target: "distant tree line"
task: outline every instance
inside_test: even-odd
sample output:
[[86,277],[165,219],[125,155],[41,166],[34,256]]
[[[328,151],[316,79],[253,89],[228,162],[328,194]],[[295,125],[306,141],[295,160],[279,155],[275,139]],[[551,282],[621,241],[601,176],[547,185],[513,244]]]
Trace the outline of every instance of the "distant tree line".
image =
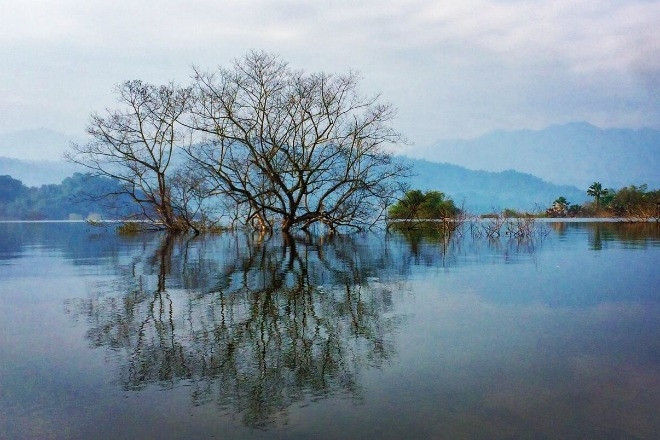
[[275,55],[261,52],[251,52],[228,67],[209,72],[194,70],[193,84],[184,87],[173,84],[156,86],[136,80],[123,83],[116,90],[120,105],[118,109],[92,115],[87,131],[91,138],[90,143],[73,145],[67,159],[84,166],[93,174],[112,178],[120,183],[122,193],[131,199],[139,209],[138,216],[172,232],[203,231],[221,218],[233,225],[242,225],[265,231],[277,229],[287,232],[295,228],[307,229],[318,224],[332,231],[341,228],[362,230],[385,218],[386,211],[401,189],[400,177],[406,175],[406,167],[394,162],[384,146],[401,142],[403,137],[390,126],[394,113],[392,106],[378,102],[378,97],[366,97],[358,92],[358,74],[307,73],[292,69]]
[[74,220],[103,218],[110,219],[124,217],[130,213],[130,205],[127,199],[121,195],[121,189],[115,180],[78,173],[74,175],[63,180],[61,184],[52,184],[39,187],[26,187],[21,181],[8,176],[0,176],[0,220]]
[[647,184],[627,186],[617,190],[610,188],[604,188],[600,182],[594,182],[587,190],[587,195],[593,197],[593,201],[583,205],[572,204],[563,197],[558,197],[546,211],[546,215],[553,217],[618,217],[641,220],[660,219],[660,189],[649,190]]

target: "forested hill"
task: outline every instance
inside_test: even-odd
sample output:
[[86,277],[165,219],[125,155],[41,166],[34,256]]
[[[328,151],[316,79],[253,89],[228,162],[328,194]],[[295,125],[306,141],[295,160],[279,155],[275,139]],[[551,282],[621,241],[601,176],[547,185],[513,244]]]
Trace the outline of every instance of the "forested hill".
[[511,170],[499,172],[475,171],[451,164],[430,162],[424,160],[396,157],[399,161],[410,166],[413,175],[408,181],[411,188],[425,190],[440,190],[452,198],[458,206],[464,205],[466,210],[476,213],[481,213],[508,208],[525,211],[544,210],[557,198],[562,196],[572,203],[582,203],[587,200],[586,189],[581,189],[573,186],[552,184],[532,175]]
[[96,177],[76,172],[73,176],[66,178],[59,184],[51,184],[38,187],[27,187],[21,181],[6,175],[0,177],[0,220],[59,220],[97,218],[114,219],[128,214],[133,207],[126,198],[110,198],[98,199],[99,195],[112,193],[117,191],[119,187],[117,182],[106,178]]

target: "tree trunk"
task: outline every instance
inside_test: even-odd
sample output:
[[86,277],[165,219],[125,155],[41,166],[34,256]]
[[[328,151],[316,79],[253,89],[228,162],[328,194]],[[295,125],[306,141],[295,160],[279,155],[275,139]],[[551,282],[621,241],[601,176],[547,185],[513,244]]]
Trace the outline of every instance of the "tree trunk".
[[293,224],[292,218],[288,216],[283,218],[281,230],[285,233],[288,234]]

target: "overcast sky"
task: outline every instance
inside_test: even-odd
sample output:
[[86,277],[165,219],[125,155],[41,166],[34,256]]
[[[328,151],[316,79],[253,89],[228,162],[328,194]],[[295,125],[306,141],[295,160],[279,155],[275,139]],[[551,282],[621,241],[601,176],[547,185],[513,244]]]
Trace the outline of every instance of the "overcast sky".
[[91,112],[115,105],[112,86],[127,79],[140,79],[153,82],[188,82],[193,64],[205,69],[223,65],[253,49],[275,52],[294,67],[312,71],[345,72],[352,68],[363,74],[362,90],[367,93],[378,92],[400,110],[394,125],[414,143],[422,146],[440,138],[472,137],[494,129],[540,128],[560,122],[587,121],[602,127],[660,127],[660,1],[626,0],[523,0],[289,1],[5,0],[0,0],[0,133],[43,127],[74,135],[82,133]]

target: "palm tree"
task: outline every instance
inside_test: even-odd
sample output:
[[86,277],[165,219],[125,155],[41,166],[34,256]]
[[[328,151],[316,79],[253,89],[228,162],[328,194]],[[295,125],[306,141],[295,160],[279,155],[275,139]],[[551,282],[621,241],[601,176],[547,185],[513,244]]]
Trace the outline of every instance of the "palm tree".
[[557,198],[553,203],[553,207],[557,213],[561,215],[562,216],[566,216],[570,204],[566,199],[564,196]]
[[600,202],[602,197],[608,194],[608,190],[603,188],[601,182],[595,182],[587,189],[587,195],[594,197],[596,204],[596,209],[599,210],[600,208]]

